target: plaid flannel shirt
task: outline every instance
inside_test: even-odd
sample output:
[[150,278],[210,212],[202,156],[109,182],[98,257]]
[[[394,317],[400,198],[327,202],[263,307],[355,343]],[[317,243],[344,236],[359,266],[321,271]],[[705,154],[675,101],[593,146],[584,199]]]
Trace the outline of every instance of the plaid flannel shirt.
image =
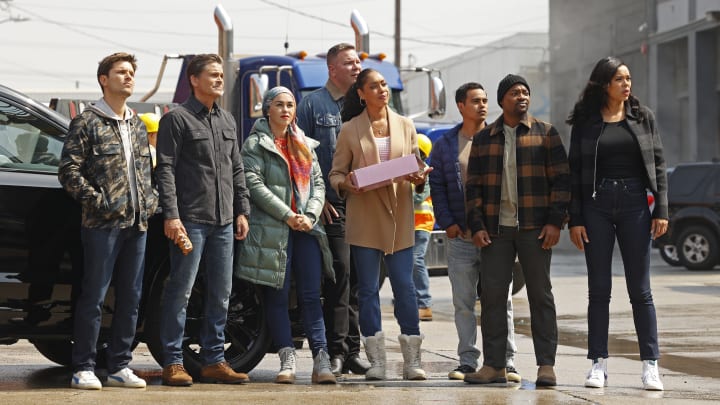
[[[562,228],[567,221],[567,211],[570,198],[570,179],[567,155],[558,132],[553,126],[528,115],[518,126],[516,144],[518,210],[517,214],[520,230],[539,229],[548,223]],[[473,234],[484,229],[491,235],[499,235],[499,219],[504,148],[503,115],[474,137],[468,163],[468,176],[466,188],[466,201],[468,225]]]

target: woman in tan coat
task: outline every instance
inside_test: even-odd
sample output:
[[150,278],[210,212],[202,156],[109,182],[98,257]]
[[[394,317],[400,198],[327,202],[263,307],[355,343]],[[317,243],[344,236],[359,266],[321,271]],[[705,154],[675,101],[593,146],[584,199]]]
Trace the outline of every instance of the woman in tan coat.
[[385,354],[379,297],[379,276],[381,259],[385,263],[395,299],[395,316],[402,330],[399,338],[404,360],[403,379],[426,380],[420,361],[420,346],[423,338],[419,329],[418,311],[413,280],[414,215],[411,183],[424,187],[427,169],[379,187],[365,190],[357,188],[353,181],[353,170],[408,155],[418,155],[416,133],[412,121],[393,112],[388,106],[390,91],[382,75],[371,69],[365,69],[360,73],[356,82],[346,94],[341,116],[344,123],[338,138],[329,181],[340,197],[346,199],[346,239],[351,248],[352,259],[357,273],[359,293],[359,320],[361,331],[365,339],[365,349],[372,366],[365,376],[369,380],[385,379]]

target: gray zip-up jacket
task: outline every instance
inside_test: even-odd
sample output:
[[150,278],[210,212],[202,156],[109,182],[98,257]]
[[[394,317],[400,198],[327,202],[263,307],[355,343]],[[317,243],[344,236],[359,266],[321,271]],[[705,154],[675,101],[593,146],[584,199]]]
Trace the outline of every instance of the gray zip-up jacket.
[[[146,128],[139,118],[128,109],[125,117],[116,117],[103,101],[91,105],[84,111],[73,119],[62,151],[58,177],[63,187],[82,207],[82,226],[89,228],[127,228],[135,224],[136,206],[140,208],[137,215],[139,230],[146,230],[148,219],[156,210],[158,203],[158,198],[152,179],[152,162]],[[128,149],[124,147],[121,134],[121,126],[125,126],[130,144]],[[130,150],[133,156],[128,156],[125,150]]]
[[229,113],[214,105],[211,112],[191,94],[186,102],[170,111],[162,117],[159,126],[157,146],[157,163],[156,172],[164,218],[218,226],[232,223],[236,215],[250,215],[249,195],[245,183],[244,169],[237,138],[235,121]]

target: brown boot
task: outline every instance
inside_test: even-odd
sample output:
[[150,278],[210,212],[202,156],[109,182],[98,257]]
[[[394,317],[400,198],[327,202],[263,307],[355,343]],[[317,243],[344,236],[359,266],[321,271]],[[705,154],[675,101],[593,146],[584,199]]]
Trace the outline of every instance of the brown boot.
[[182,364],[171,364],[164,367],[162,373],[162,384],[170,386],[191,386],[193,383],[193,379],[187,372]]
[[236,384],[240,384],[249,382],[249,377],[244,373],[237,373],[229,366],[227,362],[221,362],[216,364],[203,367],[201,370],[201,376],[204,382],[213,383]]
[[543,387],[556,386],[557,384],[553,366],[549,365],[543,365],[538,367],[538,371],[536,383],[536,387]]
[[477,372],[465,374],[464,379],[465,383],[478,384],[505,383],[507,383],[506,370],[504,367],[499,368],[495,368],[487,365],[483,365],[481,369]]
[[428,307],[429,308],[419,308],[419,320],[422,321],[432,321],[433,318],[432,309]]

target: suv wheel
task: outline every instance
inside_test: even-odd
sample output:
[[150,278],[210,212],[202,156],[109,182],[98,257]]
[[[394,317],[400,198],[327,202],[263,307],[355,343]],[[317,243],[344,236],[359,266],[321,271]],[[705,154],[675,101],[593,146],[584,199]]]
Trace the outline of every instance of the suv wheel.
[[678,266],[682,265],[682,264],[679,258],[677,249],[675,245],[668,244],[663,246],[659,249],[660,257],[668,264],[672,266]]
[[676,243],[678,256],[679,259],[684,266],[690,270],[707,270],[712,269],[718,260],[718,250],[719,248],[717,239],[713,232],[707,228],[702,226],[691,226],[682,232]]

